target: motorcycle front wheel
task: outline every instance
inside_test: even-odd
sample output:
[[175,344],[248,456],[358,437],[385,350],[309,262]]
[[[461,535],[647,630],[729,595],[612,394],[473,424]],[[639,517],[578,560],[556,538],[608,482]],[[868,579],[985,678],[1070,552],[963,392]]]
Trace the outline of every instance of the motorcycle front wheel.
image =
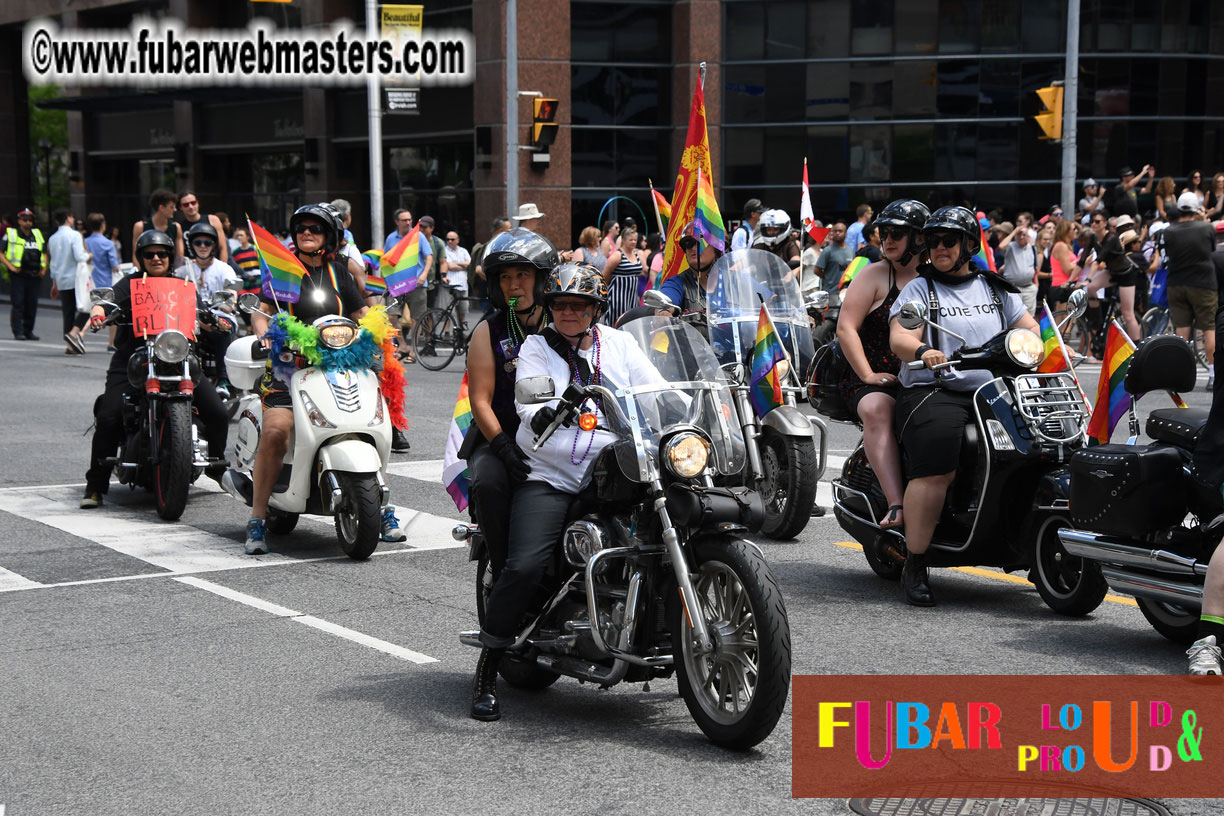
[[1179,605],[1145,598],[1136,598],[1137,603],[1141,612],[1152,627],[1163,636],[1172,641],[1184,646],[1190,645],[1197,639],[1200,614],[1197,610]]
[[[499,673],[508,684],[516,688],[531,690],[542,690],[552,685],[559,678],[559,674],[544,668],[532,661],[508,653],[503,656],[499,664]],[[487,552],[479,557],[477,564],[476,599],[478,619],[482,628],[484,624],[486,603],[493,584],[493,574],[490,560]]]
[[364,560],[370,557],[376,549],[380,539],[382,516],[380,499],[381,493],[375,475],[348,475],[340,477],[346,505],[335,514],[335,526],[339,542],[346,555],[355,560]]
[[713,651],[702,653],[689,624],[683,604],[677,598],[668,609],[679,689],[693,718],[709,739],[717,745],[736,750],[748,750],[770,735],[783,712],[789,690],[791,661],[791,645],[788,619],[780,589],[766,562],[755,548],[743,540],[722,537],[702,539],[694,544],[694,588],[699,609],[713,642]]
[[1104,600],[1108,587],[1097,562],[1070,555],[1063,547],[1057,535],[1058,529],[1074,527],[1069,519],[1053,513],[1044,517],[1037,523],[1034,535],[1031,576],[1041,597],[1048,607],[1060,614],[1070,616],[1083,616],[1095,610]]
[[189,400],[172,400],[165,404],[158,433],[158,459],[153,476],[158,516],[164,520],[173,521],[179,519],[185,510],[192,473],[193,462],[192,443],[192,407]]
[[789,437],[766,428],[761,437],[761,458],[763,477],[760,483],[765,516],[761,531],[764,535],[777,540],[789,540],[794,538],[807,526],[815,501],[818,481],[816,477],[817,455],[815,440],[810,438]]

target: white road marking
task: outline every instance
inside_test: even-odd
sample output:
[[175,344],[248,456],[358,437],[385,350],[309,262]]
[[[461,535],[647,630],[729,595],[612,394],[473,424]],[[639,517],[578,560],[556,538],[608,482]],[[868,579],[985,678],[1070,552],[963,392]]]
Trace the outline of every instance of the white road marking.
[[24,589],[29,589],[41,587],[46,585],[31,580],[1,567],[0,568],[0,592]]
[[388,465],[386,469],[388,473],[400,476],[438,484],[441,490],[443,459],[434,459],[432,460],[421,460],[393,463]]
[[436,658],[405,648],[319,618],[296,611],[206,580],[188,576],[174,578],[175,581],[204,590],[233,601],[244,604],[279,617],[283,617],[324,632],[376,650],[397,658],[419,664],[438,662]]

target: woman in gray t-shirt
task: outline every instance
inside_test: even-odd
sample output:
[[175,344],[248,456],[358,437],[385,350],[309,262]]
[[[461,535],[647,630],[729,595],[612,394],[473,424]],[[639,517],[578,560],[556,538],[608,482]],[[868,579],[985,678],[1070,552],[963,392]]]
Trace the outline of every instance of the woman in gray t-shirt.
[[927,369],[913,372],[903,365],[901,372],[902,389],[896,405],[896,423],[906,458],[907,484],[904,501],[907,554],[902,580],[909,604],[931,606],[935,604],[928,582],[926,553],[959,460],[963,429],[972,419],[972,397],[975,390],[993,378],[989,371],[931,370],[963,345],[959,339],[930,328],[904,329],[896,319],[903,304],[913,301],[927,303],[933,285],[939,309],[929,318],[965,338],[968,345],[977,347],[1006,328],[1025,328],[1038,332],[1038,326],[1011,285],[990,273],[979,273],[969,262],[979,248],[981,231],[973,213],[962,207],[945,207],[930,215],[921,234],[929,262],[902,291],[890,310],[890,346],[903,363],[921,358]]

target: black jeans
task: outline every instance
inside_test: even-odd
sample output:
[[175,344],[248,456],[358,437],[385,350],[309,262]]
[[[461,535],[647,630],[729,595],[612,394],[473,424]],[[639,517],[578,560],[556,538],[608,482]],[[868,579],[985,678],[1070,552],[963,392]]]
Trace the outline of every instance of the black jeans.
[[514,643],[518,630],[552,557],[553,549],[560,541],[570,508],[577,497],[543,482],[529,481],[515,488],[511,507],[508,551],[505,565],[493,586],[486,604],[485,621],[480,637],[483,644],[491,648],[506,648]]
[[[470,480],[470,506],[474,520],[480,526],[488,551],[495,581],[500,575],[507,559],[510,526],[511,506],[514,490],[502,460],[487,443],[482,442],[467,460]],[[469,432],[480,433],[478,428]]]
[[11,325],[14,337],[23,337],[33,333],[38,303],[38,298],[42,282],[41,277],[10,273]]
[[[106,389],[95,403],[95,429],[91,447],[91,461],[86,476],[86,493],[107,493],[113,466],[103,461],[116,455],[125,438],[123,414],[124,393],[133,389],[125,380],[112,379],[108,383]],[[210,458],[224,458],[228,431],[229,417],[211,381],[200,376],[195,386],[193,404],[203,424]]]
[[59,295],[63,319],[63,334],[69,334],[72,328],[82,329],[88,321],[88,314],[77,311],[76,294],[74,289],[60,290]]

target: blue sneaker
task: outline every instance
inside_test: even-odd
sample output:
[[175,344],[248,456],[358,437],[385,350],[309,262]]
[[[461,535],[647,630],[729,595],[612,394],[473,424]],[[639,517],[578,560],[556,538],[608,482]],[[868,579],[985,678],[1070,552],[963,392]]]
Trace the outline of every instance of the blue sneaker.
[[400,527],[395,512],[395,505],[387,505],[383,511],[382,517],[381,540],[385,542],[402,542],[406,540],[406,535]]
[[245,548],[246,554],[251,555],[264,554],[269,552],[266,537],[265,520],[257,518],[253,518],[248,521]]

